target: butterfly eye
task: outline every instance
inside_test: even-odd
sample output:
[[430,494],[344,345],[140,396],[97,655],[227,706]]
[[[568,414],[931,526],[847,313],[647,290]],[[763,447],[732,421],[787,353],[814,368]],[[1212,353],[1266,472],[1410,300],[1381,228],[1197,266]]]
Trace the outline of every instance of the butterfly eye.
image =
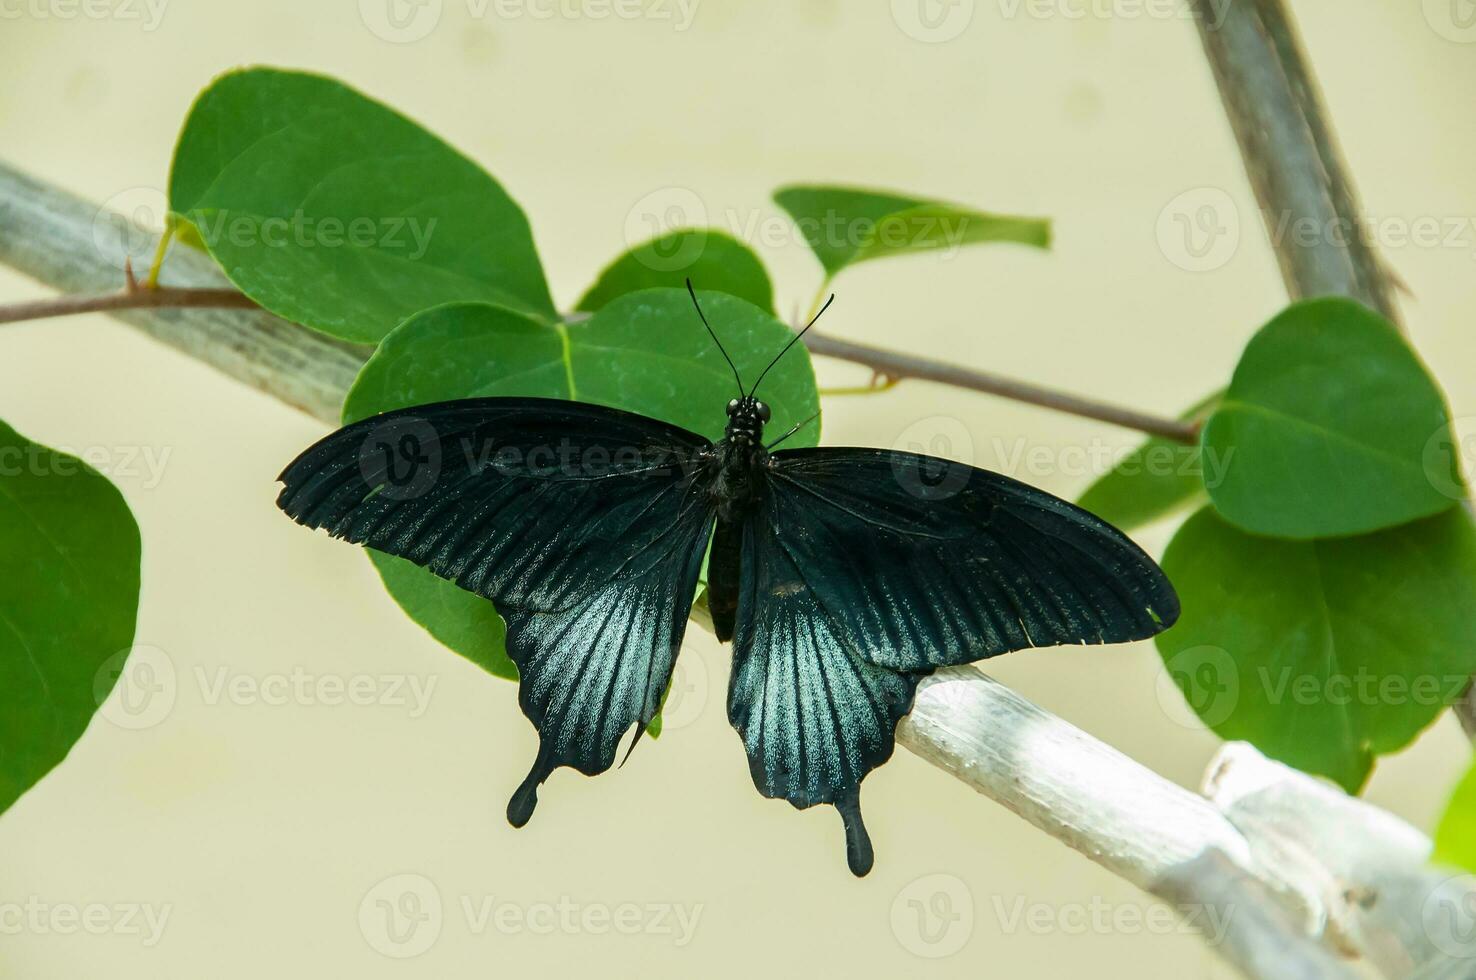
[[739,405],[739,402],[736,398],[729,401],[727,408],[727,412],[730,416],[735,413]]
[[768,405],[759,401],[756,405],[757,414],[760,421],[766,423],[770,421],[771,415],[771,411]]

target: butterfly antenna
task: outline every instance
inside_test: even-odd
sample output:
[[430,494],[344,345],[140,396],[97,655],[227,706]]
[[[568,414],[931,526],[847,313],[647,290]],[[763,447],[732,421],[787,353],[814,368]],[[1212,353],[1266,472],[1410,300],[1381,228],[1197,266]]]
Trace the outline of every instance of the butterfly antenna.
[[750,393],[756,392],[760,382],[768,372],[804,335],[821,317],[835,300],[835,295],[833,292],[826,302],[803,329],[798,332],[761,373],[758,379],[753,386]]
[[732,370],[741,397],[746,397],[741,379],[738,370],[705,317],[696,296],[691,279],[687,277],[686,285],[700,319]]
[[771,451],[795,434],[804,427],[820,417],[820,413],[818,412],[809,418],[795,425],[780,437],[765,447],[766,451]]

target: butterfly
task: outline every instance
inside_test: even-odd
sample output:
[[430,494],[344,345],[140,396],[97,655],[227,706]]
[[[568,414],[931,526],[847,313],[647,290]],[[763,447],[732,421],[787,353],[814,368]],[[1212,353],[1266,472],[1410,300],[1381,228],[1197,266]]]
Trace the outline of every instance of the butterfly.
[[283,471],[278,506],[297,522],[413,562],[493,602],[506,623],[506,650],[519,671],[519,703],[540,735],[536,759],[506,808],[510,824],[523,827],[535,809],[539,787],[558,766],[594,775],[612,768],[622,739],[634,727],[626,759],[662,707],[707,554],[707,605],[718,640],[734,644],[727,712],[745,747],[758,792],[801,808],[830,803],[842,817],[848,868],[859,877],[871,870],[875,854],[859,808],[861,780],[892,756],[898,722],[911,709],[919,682],[935,670],[1029,647],[1130,641],[1157,634],[1177,620],[1179,600],[1160,568],[1122,532],[1071,503],[997,473],[915,453],[865,448],[777,448],[805,423],[766,444],[770,407],[755,396],[765,375],[820,317],[810,320],[747,389],[687,283],[699,317],[732,369],[739,396],[728,402],[725,436],[716,443],[664,421],[594,404],[539,398],[470,398],[388,412],[341,428],[306,450]]

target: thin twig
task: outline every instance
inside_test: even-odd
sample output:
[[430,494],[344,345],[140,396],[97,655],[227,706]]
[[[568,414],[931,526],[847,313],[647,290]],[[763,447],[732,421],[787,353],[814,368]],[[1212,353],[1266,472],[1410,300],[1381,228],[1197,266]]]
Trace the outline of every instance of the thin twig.
[[1198,427],[1193,423],[1159,417],[1084,398],[1076,395],[932,359],[877,348],[812,332],[804,339],[811,353],[864,365],[885,376],[926,380],[985,393],[1099,421],[1192,445],[1198,438]]
[[248,297],[236,290],[227,288],[211,288],[197,289],[163,286],[142,286],[136,290],[125,289],[110,293],[76,296],[62,296],[49,299],[9,305],[0,305],[0,324],[94,312],[109,312],[134,309],[190,308],[225,308],[244,309],[255,308],[256,304]]

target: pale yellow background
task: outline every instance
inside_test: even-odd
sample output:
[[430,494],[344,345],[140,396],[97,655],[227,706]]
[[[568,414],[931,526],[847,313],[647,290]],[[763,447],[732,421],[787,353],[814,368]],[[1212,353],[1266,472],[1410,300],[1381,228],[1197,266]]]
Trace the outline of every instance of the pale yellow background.
[[[158,648],[175,671],[175,705],[155,727],[132,732],[99,717],[62,767],[0,819],[0,905],[146,904],[171,915],[157,945],[135,935],[0,934],[0,974],[34,980],[303,977],[853,977],[1226,976],[1196,938],[1110,924],[1146,901],[1135,891],[905,751],[865,783],[865,803],[879,860],[859,883],[845,871],[839,821],[828,807],[802,813],[756,795],[722,707],[730,654],[701,633],[688,641],[684,719],[620,771],[591,782],[561,770],[527,830],[511,831],[502,813],[536,746],[510,684],[487,677],[431,641],[387,600],[362,553],[286,522],[273,506],[275,473],[326,428],[103,317],[90,317],[6,327],[0,335],[0,417],[38,441],[100,452],[143,526],[144,590],[137,641]],[[169,0],[154,30],[143,5],[92,21],[54,0],[0,0],[0,155],[95,200],[135,201],[162,186],[175,133],[194,93],[228,66],[267,63],[324,70],[404,109],[485,164],[528,210],[557,300],[568,305],[625,244],[627,220],[647,194],[686,187],[716,225],[742,230],[776,216],[768,192],[796,179],[857,182],[1057,219],[1053,253],[1003,247],[877,264],[843,274],[828,330],[1171,414],[1222,382],[1244,341],[1284,297],[1192,26],[1182,18],[1051,16],[1053,7],[978,0],[963,35],[941,44],[911,38],[886,2],[701,0],[689,31],[666,19],[471,15],[464,0],[447,0],[436,28],[415,43],[388,43],[369,31],[355,2]],[[1457,416],[1476,413],[1470,99],[1476,56],[1440,2],[1296,3],[1344,145],[1371,215],[1467,222],[1459,243],[1386,250],[1414,294],[1404,302],[1414,341],[1443,381]],[[1032,651],[989,664],[994,676],[1172,779],[1194,786],[1217,741],[1159,704],[1156,653],[1142,643],[1130,648]],[[1091,478],[1062,449],[1130,444],[1131,433],[916,382],[880,397],[828,401],[828,442],[878,445],[948,431],[953,454],[996,468],[1029,446],[1063,462],[1015,473],[1068,496]],[[437,685],[422,717],[396,706],[208,702],[198,675],[267,679],[297,669],[341,679],[411,675]],[[587,911],[663,902],[702,907],[690,943],[673,936],[477,930],[462,910],[487,898],[522,908],[565,900]],[[1429,828],[1468,754],[1449,716],[1407,751],[1379,765],[1370,798]],[[379,881],[404,872],[425,877],[444,903],[439,938],[417,959],[383,957],[360,928],[360,904]],[[1157,237],[1162,210],[1183,191],[1225,190],[1241,227],[1238,248],[1213,272],[1186,272]],[[757,241],[786,311],[808,300],[819,270],[793,241]],[[940,890],[962,919],[933,921],[954,953],[919,940],[912,901]],[[39,286],[0,269],[0,302],[44,295]],[[161,480],[123,462],[133,447],[168,456]],[[826,362],[824,380],[853,384],[860,372]],[[1168,538],[1162,526],[1143,536],[1156,551]]]

